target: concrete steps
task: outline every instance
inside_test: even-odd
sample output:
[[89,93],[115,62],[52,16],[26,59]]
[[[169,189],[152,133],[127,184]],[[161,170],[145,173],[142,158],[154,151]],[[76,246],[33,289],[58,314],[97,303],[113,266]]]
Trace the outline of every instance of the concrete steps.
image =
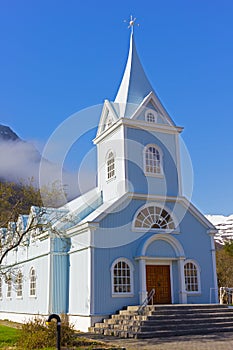
[[165,305],[147,306],[144,310],[143,316],[138,314],[138,306],[130,306],[125,310],[120,310],[118,314],[113,314],[110,319],[106,319],[101,323],[96,323],[95,326],[90,328],[89,331],[97,334],[117,336],[124,338],[145,338],[164,337],[180,335],[205,334],[221,332],[233,332],[233,310],[224,305],[210,304],[206,305],[200,304],[202,305]]

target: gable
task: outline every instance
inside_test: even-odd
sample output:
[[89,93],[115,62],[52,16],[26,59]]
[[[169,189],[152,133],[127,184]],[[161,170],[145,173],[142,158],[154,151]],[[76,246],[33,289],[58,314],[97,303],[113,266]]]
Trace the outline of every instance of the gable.
[[118,119],[117,114],[114,108],[111,103],[107,100],[105,100],[102,111],[98,128],[97,135],[98,136],[103,132],[109,128],[111,127],[111,125],[115,123]]
[[159,124],[163,124],[173,126],[175,125],[156,95],[155,96],[154,92],[150,92],[138,107],[134,113],[131,117],[131,119],[140,120],[147,122],[153,122],[152,119],[154,119],[154,123]]

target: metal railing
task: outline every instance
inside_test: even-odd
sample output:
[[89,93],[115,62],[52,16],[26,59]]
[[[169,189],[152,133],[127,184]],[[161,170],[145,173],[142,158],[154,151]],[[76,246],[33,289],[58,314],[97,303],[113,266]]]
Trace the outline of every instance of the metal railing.
[[138,314],[142,315],[146,306],[147,306],[152,299],[155,293],[155,289],[154,288],[152,289],[151,290],[143,302],[139,307],[138,310]]
[[220,287],[219,300],[220,298],[220,304],[233,304],[233,288],[225,287]]

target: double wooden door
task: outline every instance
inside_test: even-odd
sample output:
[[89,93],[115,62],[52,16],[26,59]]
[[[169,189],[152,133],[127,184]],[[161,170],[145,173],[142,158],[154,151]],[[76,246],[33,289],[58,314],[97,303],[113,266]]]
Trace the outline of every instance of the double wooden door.
[[152,301],[154,305],[155,304],[167,304],[171,303],[171,292],[170,271],[170,266],[168,265],[146,265],[146,274],[147,292],[149,293],[153,288],[155,289],[155,293]]

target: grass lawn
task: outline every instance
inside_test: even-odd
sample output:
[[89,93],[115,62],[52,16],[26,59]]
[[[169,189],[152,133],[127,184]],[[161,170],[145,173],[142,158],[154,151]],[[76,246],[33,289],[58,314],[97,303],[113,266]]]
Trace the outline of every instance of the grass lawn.
[[6,349],[7,347],[11,347],[15,345],[18,339],[20,334],[20,330],[15,328],[9,327],[4,325],[0,325],[0,348],[2,349]]
[[[19,324],[5,320],[0,320],[0,350],[19,349],[18,345],[17,347],[17,342],[19,338],[21,333],[20,324]],[[109,350],[113,349],[117,350],[117,347],[112,348],[110,344],[107,344],[101,341],[96,341],[92,339],[88,339],[82,336],[78,336],[78,332],[77,335],[75,345],[76,346],[70,347],[70,349],[81,350],[89,350],[98,348],[99,349],[109,349]],[[55,350],[55,348],[44,348],[40,350]]]

